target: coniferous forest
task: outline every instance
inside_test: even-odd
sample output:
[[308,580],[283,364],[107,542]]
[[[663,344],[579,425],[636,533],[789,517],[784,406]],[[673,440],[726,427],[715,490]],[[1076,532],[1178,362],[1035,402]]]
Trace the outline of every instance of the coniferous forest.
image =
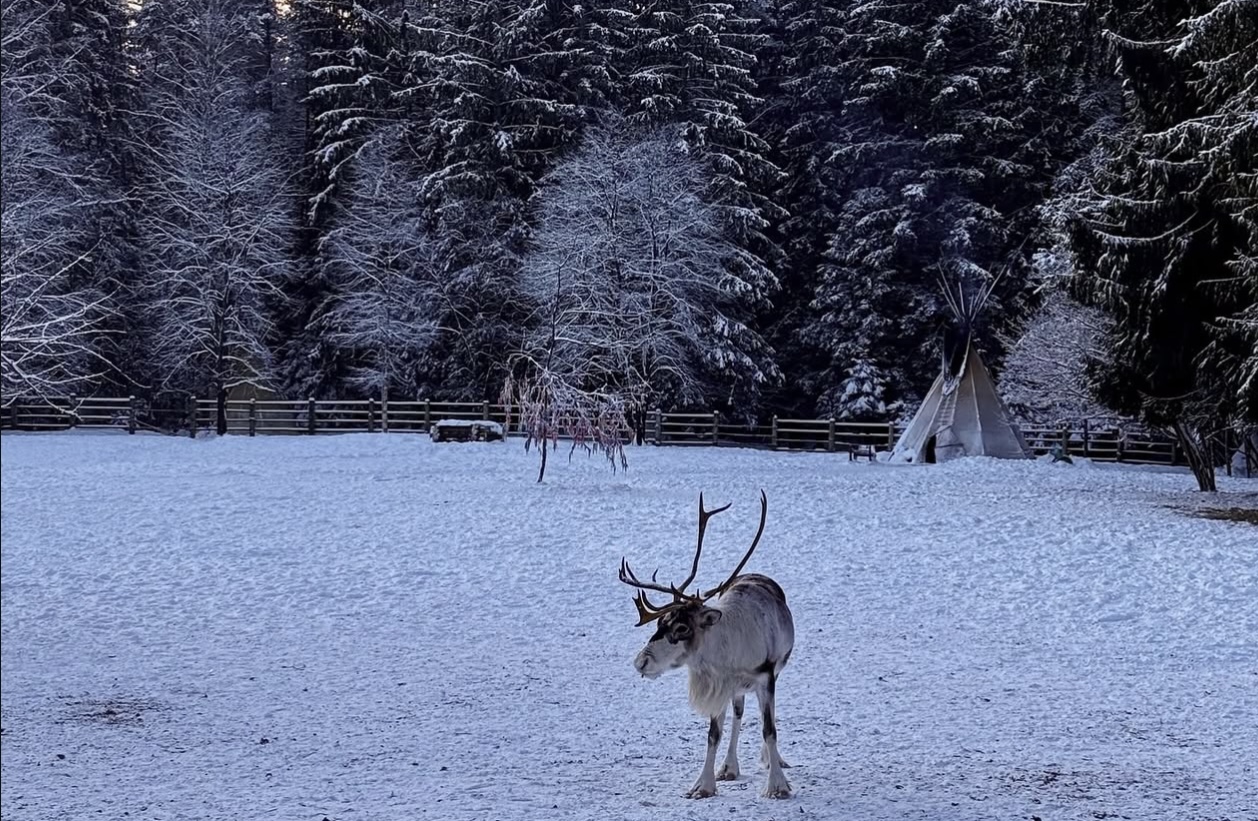
[[100,392],[166,397],[215,394],[494,400],[534,372],[570,386],[662,407],[883,419],[910,411],[940,371],[940,336],[954,319],[941,286],[990,295],[972,329],[1016,410],[1032,419],[1117,413],[1193,435],[1258,419],[1258,1],[1032,0],[601,1],[543,0],[3,0],[2,145],[3,393],[6,404],[21,396]]

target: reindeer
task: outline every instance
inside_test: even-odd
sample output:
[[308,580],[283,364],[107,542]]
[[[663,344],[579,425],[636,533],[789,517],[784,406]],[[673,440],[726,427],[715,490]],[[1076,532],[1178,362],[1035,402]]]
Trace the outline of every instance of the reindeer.
[[[739,575],[759,543],[766,522],[767,500],[762,490],[760,524],[752,544],[727,580],[714,588],[692,594],[685,592],[697,574],[706,527],[711,517],[728,509],[730,505],[706,511],[700,494],[698,542],[689,576],[678,585],[657,584],[655,573],[647,583],[639,579],[622,557],[619,580],[639,590],[634,600],[639,616],[638,626],[659,622],[655,633],[634,660],[634,667],[642,676],[653,679],[666,672],[684,666],[689,668],[689,698],[693,709],[710,719],[704,767],[693,787],[685,794],[689,799],[715,796],[717,780],[735,780],[739,774],[737,748],[746,692],[754,691],[763,716],[762,765],[768,764],[768,780],[762,795],[773,798],[788,798],[792,792],[782,769],[789,767],[777,751],[775,685],[793,650],[794,622],[782,589],[773,579],[757,574]],[[720,772],[713,771],[727,704],[734,708],[728,749]],[[673,600],[658,607],[647,600],[646,591],[663,592]]]

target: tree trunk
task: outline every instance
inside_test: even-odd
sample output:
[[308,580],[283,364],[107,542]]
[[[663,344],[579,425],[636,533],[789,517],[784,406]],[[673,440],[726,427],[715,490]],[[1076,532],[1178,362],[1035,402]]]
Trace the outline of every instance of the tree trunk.
[[536,481],[542,484],[547,463],[547,453],[549,446],[548,438],[543,437],[540,443],[541,457],[541,461],[538,479]]
[[218,436],[225,436],[228,429],[226,412],[227,392],[226,388],[220,384],[217,391],[216,402],[216,431]]
[[1209,448],[1202,439],[1200,432],[1186,422],[1176,420],[1174,427],[1176,437],[1198,484],[1200,490],[1204,492],[1213,492],[1217,490],[1213,458]]

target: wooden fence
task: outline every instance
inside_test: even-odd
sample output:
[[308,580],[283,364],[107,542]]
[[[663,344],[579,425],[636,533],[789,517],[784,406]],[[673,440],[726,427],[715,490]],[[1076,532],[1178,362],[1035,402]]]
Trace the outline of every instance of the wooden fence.
[[[309,400],[230,400],[225,407],[229,435],[313,435],[350,432],[428,432],[434,422],[444,419],[475,419],[501,422],[510,434],[517,434],[504,405],[484,402]],[[773,417],[768,423],[745,424],[723,417],[720,413],[656,412],[649,413],[646,426],[647,440],[657,445],[751,446],[785,450],[844,452],[851,458],[873,458],[877,451],[891,449],[905,426],[895,422],[861,422]],[[153,430],[192,436],[215,428],[217,412],[214,400],[199,400],[181,408],[152,408],[136,398],[70,397],[13,404],[0,414],[0,427],[33,431],[78,428],[105,428],[130,431]],[[1077,426],[1024,426],[1023,433],[1034,454],[1043,455],[1059,444],[1066,453],[1098,461],[1175,465],[1183,460],[1173,439],[1139,430],[1098,429],[1085,422]],[[1258,460],[1258,454],[1251,454],[1251,464]],[[1229,457],[1235,448],[1225,447]]]

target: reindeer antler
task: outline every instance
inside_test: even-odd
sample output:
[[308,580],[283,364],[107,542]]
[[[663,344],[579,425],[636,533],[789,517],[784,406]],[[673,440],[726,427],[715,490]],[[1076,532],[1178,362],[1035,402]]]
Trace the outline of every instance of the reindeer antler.
[[[620,581],[640,590],[633,599],[639,615],[639,626],[649,623],[671,611],[688,604],[700,604],[725,590],[739,574],[756,548],[764,530],[767,512],[767,499],[762,489],[761,496],[761,516],[759,528],[751,546],[733,572],[721,585],[699,595],[686,594],[685,590],[696,577],[702,552],[707,525],[711,517],[728,509],[731,503],[711,510],[705,509],[702,492],[699,498],[699,525],[697,543],[690,573],[680,585],[665,585],[656,581],[658,570],[653,574],[649,583],[640,580],[623,557],[619,573]],[[663,606],[650,603],[645,591],[655,591],[670,595],[673,600]]]
[[740,573],[757,547],[765,528],[767,515],[767,497],[762,489],[761,494],[761,516],[757,532],[750,547],[732,573],[722,584],[703,593],[701,599],[706,600],[724,592]]
[[[651,581],[647,582],[640,580],[632,570],[627,561],[623,556],[618,578],[624,583],[639,589],[634,601],[639,614],[638,626],[644,625],[659,618],[666,613],[688,602],[697,601],[695,597],[688,596],[675,586],[666,586],[656,581],[658,570],[652,574]],[[665,593],[672,597],[673,601],[666,605],[658,606],[650,602],[644,591],[648,590]]]
[[704,508],[703,493],[699,495],[699,526],[696,551],[694,557],[690,574],[678,587],[679,591],[684,591],[694,579],[697,574],[707,524],[711,517],[728,509],[732,503],[709,511]]

